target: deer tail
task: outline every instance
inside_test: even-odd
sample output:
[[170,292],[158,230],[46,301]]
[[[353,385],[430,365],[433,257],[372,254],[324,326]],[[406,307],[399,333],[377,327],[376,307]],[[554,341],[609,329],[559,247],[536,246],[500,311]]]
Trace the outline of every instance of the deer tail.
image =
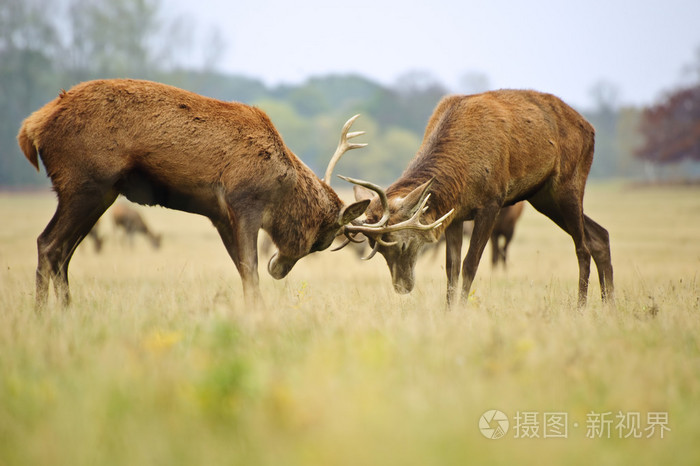
[[29,135],[27,127],[27,120],[25,120],[19,132],[17,137],[19,146],[26,157],[33,166],[39,171],[38,156],[38,151],[35,143],[32,137]]

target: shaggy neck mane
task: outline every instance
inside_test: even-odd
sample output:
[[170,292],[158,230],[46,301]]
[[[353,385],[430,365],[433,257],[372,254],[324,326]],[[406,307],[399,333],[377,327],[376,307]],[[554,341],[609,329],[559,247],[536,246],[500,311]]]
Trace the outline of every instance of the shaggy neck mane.
[[289,158],[296,170],[296,178],[293,186],[287,197],[280,203],[274,216],[273,225],[268,232],[275,243],[282,252],[294,256],[308,252],[311,240],[321,225],[326,225],[336,220],[336,216],[342,205],[342,201],[333,190],[316,176],[313,171],[292,153],[288,153]]
[[433,178],[435,179],[431,189],[431,196],[428,202],[429,209],[424,216],[429,219],[435,219],[443,215],[458,204],[458,194],[464,192],[466,177],[460,175],[464,170],[463,163],[459,159],[457,150],[450,148],[458,141],[453,141],[450,118],[453,109],[449,109],[442,116],[429,136],[427,136],[417,153],[399,179],[394,182],[386,191],[389,198],[404,197],[420,185]]

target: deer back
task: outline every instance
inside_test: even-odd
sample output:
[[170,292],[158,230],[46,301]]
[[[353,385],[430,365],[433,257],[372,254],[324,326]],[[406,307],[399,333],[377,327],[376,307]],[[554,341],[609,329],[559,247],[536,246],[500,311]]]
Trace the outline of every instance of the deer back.
[[[554,178],[562,182],[585,182],[585,177],[575,176],[580,171],[588,172],[591,163],[594,138],[594,128],[573,109],[553,95],[530,91],[501,90],[475,95],[446,97],[438,105],[428,123],[422,145],[400,178],[387,189],[388,198],[402,198],[428,179],[436,178],[432,188],[431,209],[437,216],[456,208],[454,219],[468,219],[472,211],[482,206],[483,202],[497,199],[503,204],[510,204],[526,198]],[[379,210],[378,202],[374,202],[368,210],[371,215]]]
[[204,195],[212,185],[219,185],[226,191],[258,187],[260,195],[280,195],[279,189],[269,189],[295,177],[294,161],[268,117],[259,109],[242,104],[218,101],[170,86],[146,81],[126,80],[103,80],[83,83],[65,92],[26,119],[23,130],[38,150],[57,191],[62,191],[62,185],[90,180],[96,183],[118,182],[119,190],[138,203],[167,205],[169,201],[188,196]]

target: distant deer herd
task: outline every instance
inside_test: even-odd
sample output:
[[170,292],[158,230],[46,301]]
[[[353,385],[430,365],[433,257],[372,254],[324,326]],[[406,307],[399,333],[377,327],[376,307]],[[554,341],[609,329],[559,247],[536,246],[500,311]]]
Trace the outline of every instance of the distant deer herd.
[[[492,263],[505,262],[507,249],[525,200],[572,237],[579,268],[578,306],[586,304],[591,256],[596,264],[603,301],[613,300],[613,275],[608,232],[583,213],[583,195],[594,152],[594,129],[580,114],[553,95],[531,91],[505,90],[442,98],[428,122],[421,146],[401,176],[385,190],[372,182],[340,177],[356,185],[354,202],[346,205],[330,186],[333,169],[344,152],[367,145],[348,142],[364,132],[348,132],[357,116],[347,121],[323,179],[318,178],[287,146],[264,111],[241,103],[219,101],[166,85],[141,80],[117,79],[85,82],[66,91],[24,120],[17,139],[26,157],[37,170],[41,159],[58,198],[57,211],[37,240],[36,306],[46,307],[51,280],[61,304],[69,304],[68,266],[77,246],[88,234],[101,241],[93,227],[120,194],[137,204],[162,206],[205,216],[210,219],[241,276],[246,305],[254,307],[263,305],[258,276],[258,231],[263,228],[276,248],[266,268],[275,280],[285,277],[300,258],[328,248],[338,236],[346,239],[341,246],[366,241],[372,249],[367,259],[379,252],[387,262],[394,288],[400,294],[414,289],[416,259],[425,245],[444,239],[446,253],[447,303],[454,307],[461,273],[460,303],[465,304],[487,241],[492,239]],[[112,209],[114,224],[123,228],[129,237],[142,232],[156,248],[161,243],[137,211],[119,203]],[[462,262],[461,253],[465,223],[472,225],[467,254]],[[506,238],[501,247],[498,236]]]

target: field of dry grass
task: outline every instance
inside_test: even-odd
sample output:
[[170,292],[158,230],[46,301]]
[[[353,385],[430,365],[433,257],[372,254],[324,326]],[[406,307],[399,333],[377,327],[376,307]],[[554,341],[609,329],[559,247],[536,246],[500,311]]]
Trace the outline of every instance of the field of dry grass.
[[[156,251],[142,238],[130,247],[114,234],[108,217],[100,225],[107,242],[99,255],[87,241],[76,252],[69,271],[74,304],[65,310],[52,306],[40,315],[32,310],[37,236],[53,214],[56,202],[51,194],[0,194],[0,438],[0,465],[279,464],[700,464],[700,222],[700,188],[631,189],[619,183],[589,186],[585,212],[610,230],[617,300],[613,307],[602,306],[593,268],[588,308],[576,311],[576,262],[571,239],[528,205],[511,247],[507,272],[491,269],[487,250],[468,306],[445,312],[444,251],[420,259],[415,292],[407,296],[395,296],[383,258],[361,263],[351,251],[323,252],[302,260],[285,280],[274,281],[261,265],[261,285],[268,310],[253,312],[244,308],[239,277],[211,225],[203,218],[157,208],[142,208],[147,221],[163,236],[163,247]],[[510,428],[501,439],[485,438],[479,427],[481,415],[492,409],[504,412]]]

